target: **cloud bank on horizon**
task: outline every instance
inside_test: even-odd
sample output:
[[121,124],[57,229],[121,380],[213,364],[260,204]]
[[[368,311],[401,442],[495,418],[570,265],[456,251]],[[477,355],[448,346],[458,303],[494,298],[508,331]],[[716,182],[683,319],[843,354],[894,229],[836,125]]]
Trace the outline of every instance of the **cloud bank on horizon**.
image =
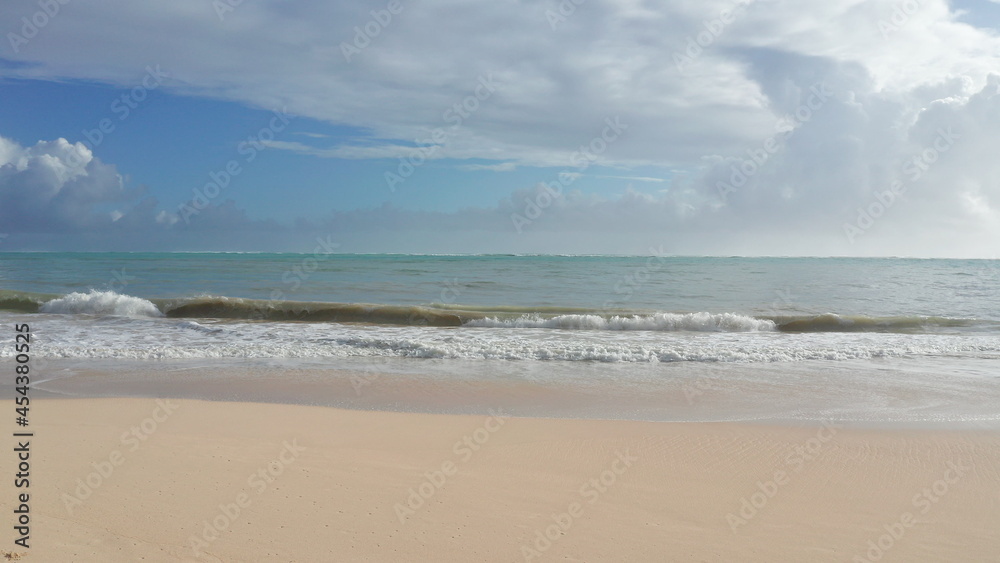
[[[84,5],[18,1],[0,7],[6,27],[0,61],[0,80],[88,81],[130,89],[152,64],[170,69],[170,78],[156,85],[172,96],[207,98],[290,113],[364,132],[334,145],[324,135],[259,141],[270,150],[329,161],[331,169],[354,162],[379,161],[387,188],[384,206],[366,209],[321,209],[291,225],[245,214],[238,202],[223,196],[191,208],[164,206],[122,174],[82,140],[46,139],[30,147],[0,136],[0,224],[5,248],[297,250],[313,246],[310,236],[331,234],[345,251],[643,253],[653,246],[673,253],[850,255],[995,256],[1000,237],[1000,53],[999,22],[977,17],[976,4],[929,0],[837,0],[807,4],[782,0],[674,0],[667,2],[575,0],[489,2],[253,2],[186,0],[148,5],[121,1]],[[393,190],[406,188],[407,173],[431,161],[484,178],[528,170],[537,174],[529,185],[511,185],[509,197],[460,210],[412,210],[393,203]],[[576,182],[587,175],[621,181],[617,196],[591,194]],[[459,182],[438,187],[444,194],[476,188]]]

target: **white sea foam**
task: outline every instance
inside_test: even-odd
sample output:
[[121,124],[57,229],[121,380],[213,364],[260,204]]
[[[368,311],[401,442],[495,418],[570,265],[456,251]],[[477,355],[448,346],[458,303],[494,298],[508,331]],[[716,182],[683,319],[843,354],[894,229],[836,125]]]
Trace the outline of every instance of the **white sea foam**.
[[[146,317],[99,317],[83,315],[47,322],[45,334],[39,336],[39,353],[47,357],[156,359],[189,358],[348,358],[383,357],[473,360],[480,359],[523,361],[579,361],[621,363],[704,362],[764,363],[817,360],[836,361],[882,358],[945,356],[1000,359],[1000,341],[992,335],[949,334],[802,333],[791,334],[774,331],[725,332],[572,330],[484,327],[449,328],[311,323],[195,322]],[[0,349],[0,357],[12,354],[14,349]]]
[[177,328],[192,330],[209,334],[222,332],[222,329],[217,327],[209,327],[194,321],[183,321],[176,324]]
[[163,313],[151,302],[137,297],[119,294],[113,291],[102,291],[92,290],[88,293],[75,292],[47,302],[41,305],[40,312],[55,314],[76,314],[109,315],[136,317],[162,317]]
[[[271,358],[329,358],[376,357],[532,361],[580,361],[618,363],[704,362],[751,363],[796,362],[815,360],[837,361],[946,355],[984,357],[982,347],[971,343],[943,342],[912,345],[893,343],[880,346],[856,344],[836,348],[828,346],[772,345],[758,342],[726,347],[706,342],[633,345],[622,343],[597,344],[580,342],[562,344],[535,342],[473,341],[451,342],[355,336],[328,343],[258,342],[240,342],[228,340],[198,344],[173,342],[168,344],[91,342],[83,345],[56,345],[45,348],[45,356],[67,358],[135,359],[154,360],[176,359]],[[994,349],[987,357],[1000,358],[1000,349]]]

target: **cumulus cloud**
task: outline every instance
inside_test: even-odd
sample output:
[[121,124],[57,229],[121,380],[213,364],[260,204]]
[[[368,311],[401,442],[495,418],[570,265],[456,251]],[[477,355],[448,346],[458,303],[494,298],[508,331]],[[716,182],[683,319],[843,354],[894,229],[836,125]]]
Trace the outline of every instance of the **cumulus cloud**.
[[[181,221],[177,214],[159,208],[157,200],[146,195],[145,188],[128,188],[125,180],[114,165],[104,163],[83,143],[71,143],[62,138],[50,141],[39,141],[33,146],[25,147],[10,139],[0,137],[0,229],[6,235],[32,233],[75,235],[86,234],[92,240],[103,237],[105,244],[130,235],[159,236],[188,232],[215,231],[282,230],[272,222],[250,220],[231,200],[205,206],[187,221]],[[8,248],[21,237],[6,241]]]
[[137,208],[126,213],[108,206],[125,203],[140,196],[139,192],[126,189],[122,178],[114,166],[103,163],[82,143],[72,144],[62,138],[52,141],[41,141],[30,147],[23,147],[11,140],[0,137],[0,223],[7,229],[17,231],[69,231],[106,227],[118,221],[130,221]]

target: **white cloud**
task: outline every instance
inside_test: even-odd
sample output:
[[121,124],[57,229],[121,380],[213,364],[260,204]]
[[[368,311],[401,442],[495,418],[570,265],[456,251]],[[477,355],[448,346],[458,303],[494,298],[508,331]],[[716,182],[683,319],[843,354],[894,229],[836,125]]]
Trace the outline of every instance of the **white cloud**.
[[[175,78],[162,86],[178,94],[221,98],[361,128],[372,135],[349,145],[317,147],[295,142],[272,142],[271,147],[334,159],[394,159],[412,154],[412,143],[441,128],[449,135],[430,158],[486,160],[464,168],[502,172],[522,165],[570,168],[573,154],[600,134],[605,118],[617,116],[630,128],[598,161],[627,171],[639,165],[680,171],[663,197],[627,193],[621,200],[600,203],[582,193],[549,210],[548,220],[567,229],[584,221],[627,227],[649,225],[679,233],[754,232],[780,240],[784,233],[804,233],[838,247],[845,241],[842,226],[892,182],[906,179],[905,162],[934,142],[937,129],[953,127],[961,137],[848,251],[894,250],[924,244],[955,247],[934,241],[945,235],[972,245],[997,245],[1000,187],[995,131],[1000,130],[997,71],[1000,37],[960,21],[946,0],[923,0],[915,12],[898,16],[899,0],[832,0],[808,5],[788,0],[754,1],[721,28],[713,23],[733,0],[613,1],[584,3],[553,31],[545,15],[557,1],[469,3],[440,0],[409,4],[348,64],[341,48],[384,2],[244,2],[221,21],[204,0],[141,4],[120,0],[84,6],[67,5],[37,37],[6,58],[22,63],[1,69],[2,75],[48,79],[86,79],[131,86],[149,64],[158,64]],[[779,151],[722,205],[716,188],[747,155],[773,138]],[[54,188],[82,181],[38,155],[33,166],[49,176],[33,196],[52,203]],[[490,76],[497,89],[456,125],[454,109],[475,94],[483,76]],[[834,93],[806,122],[794,118],[821,82]],[[19,0],[0,7],[5,22],[37,10],[35,2]],[[711,39],[679,70],[674,60],[706,31]],[[95,202],[115,192],[98,190]]]
[[458,168],[463,170],[474,171],[487,170],[497,172],[506,172],[516,170],[517,164],[513,162],[504,162],[502,163],[485,165],[483,164],[477,164],[459,165]]
[[181,223],[176,214],[157,209],[158,203],[141,188],[128,188],[115,166],[101,162],[82,142],[73,144],[62,138],[51,141],[38,141],[34,146],[24,147],[12,140],[0,136],[0,224],[6,233],[92,234],[119,237],[124,233],[148,235],[154,233],[189,231],[219,230],[278,229],[276,224],[250,220],[231,200],[207,206],[188,223]]
[[631,176],[598,175],[597,177],[601,178],[614,179],[619,179],[640,182],[647,182],[662,183],[667,181],[666,179],[653,177]]
[[126,190],[122,179],[114,167],[101,163],[83,143],[72,144],[64,139],[41,141],[31,147],[23,147],[13,141],[0,137],[0,224],[10,231],[28,231],[80,229],[110,224],[113,220],[109,213],[100,214],[96,211],[101,205],[118,203],[135,197],[136,193]]
[[[2,71],[8,75],[45,78],[82,78],[131,86],[148,64],[159,64],[175,78],[164,86],[177,92],[231,99],[266,108],[288,106],[292,113],[370,129],[374,138],[395,139],[408,143],[315,149],[313,155],[337,158],[392,158],[437,127],[447,129],[450,139],[437,158],[480,158],[564,167],[575,149],[598,133],[604,116],[617,116],[631,125],[628,136],[609,150],[604,161],[615,164],[689,165],[706,154],[733,154],[766,133],[788,108],[781,96],[787,87],[809,85],[833,69],[854,67],[860,80],[852,86],[903,99],[916,90],[964,75],[981,88],[988,72],[996,70],[1000,39],[954,19],[945,0],[928,0],[900,26],[891,23],[898,2],[890,0],[835,0],[803,10],[801,4],[784,0],[752,2],[680,73],[672,59],[733,1],[678,0],[649,6],[630,1],[587,3],[553,31],[545,15],[557,2],[502,2],[468,6],[441,0],[408,5],[348,64],[341,49],[384,3],[244,2],[220,21],[209,4],[194,0],[139,6],[121,0],[83,8],[69,5],[13,58],[29,64]],[[497,90],[453,130],[446,113],[475,92],[480,77],[492,75]],[[778,77],[785,84],[761,84],[762,74],[772,74],[770,54],[799,56],[803,69]],[[12,22],[38,8],[31,1],[6,2],[2,10]],[[913,99],[907,112],[911,119],[927,100]],[[885,21],[899,29],[886,39],[878,24]]]

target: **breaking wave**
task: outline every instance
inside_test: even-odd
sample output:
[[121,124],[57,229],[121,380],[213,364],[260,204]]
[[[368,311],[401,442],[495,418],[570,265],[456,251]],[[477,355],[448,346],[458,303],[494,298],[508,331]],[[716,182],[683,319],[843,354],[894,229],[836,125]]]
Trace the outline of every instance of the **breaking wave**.
[[152,302],[136,297],[121,294],[111,291],[102,291],[92,290],[86,294],[77,292],[43,303],[39,309],[40,313],[61,314],[76,314],[111,315],[133,317],[162,317],[163,313]]
[[106,291],[77,292],[62,296],[0,290],[0,310],[62,314],[107,315],[129,317],[167,317],[192,321],[183,328],[203,330],[194,320],[207,319],[279,322],[359,323],[377,325],[484,328],[507,329],[546,329],[582,331],[722,332],[727,333],[758,332],[814,333],[835,332],[871,332],[912,334],[963,331],[984,332],[1000,332],[1000,322],[995,321],[937,316],[907,316],[877,317],[828,313],[812,315],[784,316],[755,315],[736,312],[678,312],[603,310],[575,307],[501,305],[497,306],[467,306],[448,304],[408,305],[290,301],[208,296],[173,299],[148,299]]
[[513,319],[503,319],[491,317],[467,322],[465,326],[517,328],[547,328],[581,330],[608,330],[677,331],[744,332],[773,331],[777,327],[773,321],[732,313],[713,314],[705,312],[680,314],[672,313],[658,313],[651,315],[615,316],[607,317],[591,314],[560,315],[550,318],[544,318],[538,315],[524,316]]

